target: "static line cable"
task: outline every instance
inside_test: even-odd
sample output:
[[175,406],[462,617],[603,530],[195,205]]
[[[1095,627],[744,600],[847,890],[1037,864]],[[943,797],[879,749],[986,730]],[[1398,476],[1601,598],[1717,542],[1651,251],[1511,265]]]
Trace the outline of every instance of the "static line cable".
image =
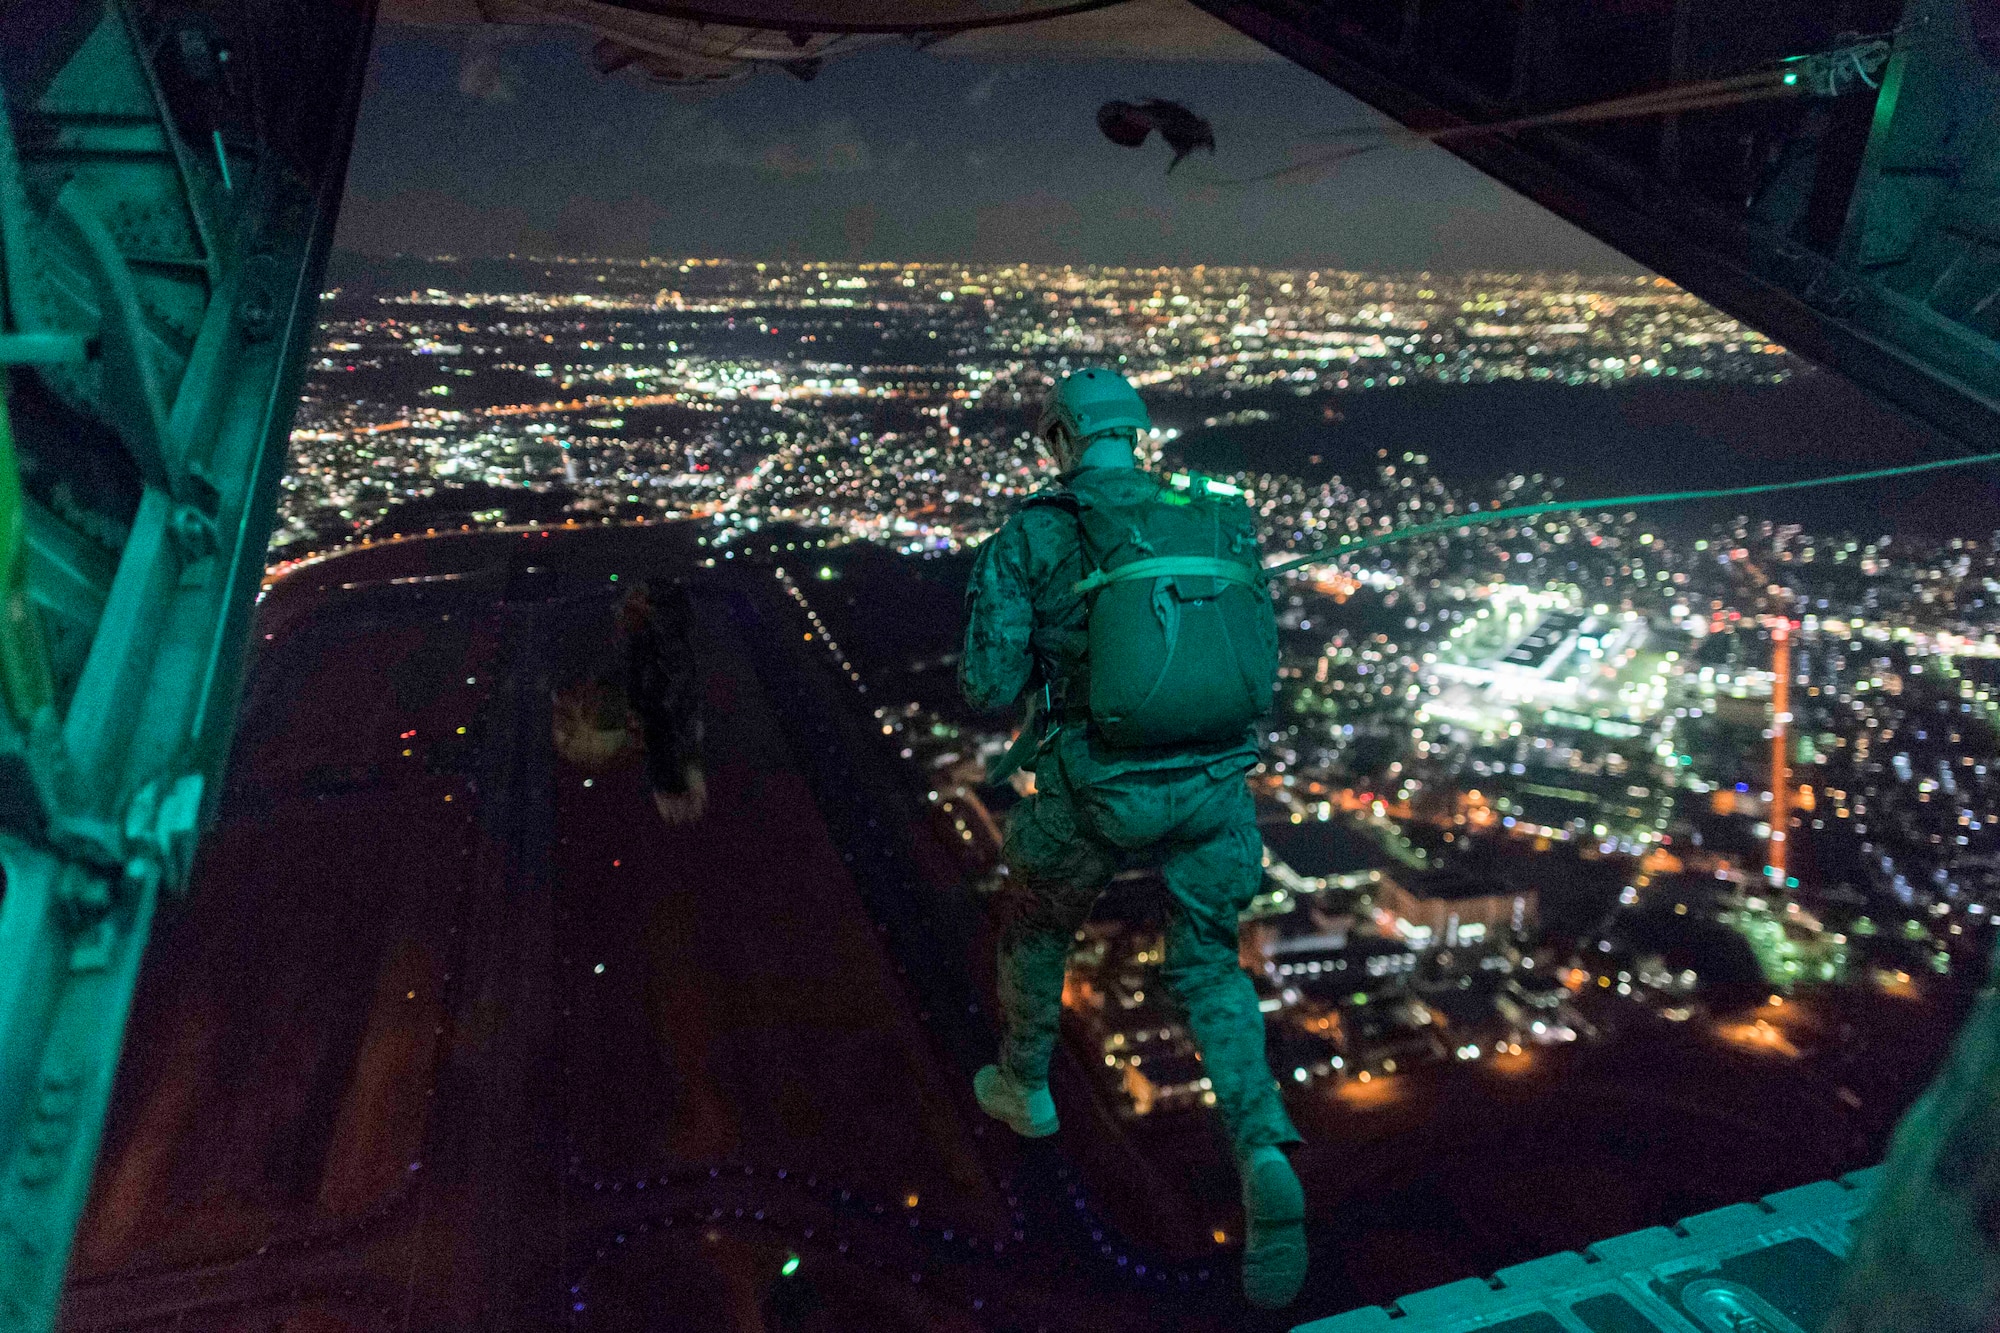
[[1377,149],[1421,143],[1449,144],[1456,140],[1564,125],[1716,109],[1764,99],[1799,95],[1797,74],[1771,71],[1731,79],[1667,89],[1498,122],[1458,124],[1429,130],[1359,126],[1325,132],[1312,137],[1327,139],[1351,138],[1361,140],[1332,148],[1287,165],[1245,177],[1221,179],[1202,178],[1204,184],[1238,186],[1280,180],[1324,168]]
[[1485,134],[1506,133],[1549,126],[1723,107],[1761,98],[1797,95],[1801,90],[1798,73],[1788,70],[1772,70],[1702,83],[1678,86],[1495,123],[1472,123],[1416,133],[1432,143]]
[[1326,139],[1362,139],[1288,165],[1244,178],[1202,180],[1204,184],[1237,186],[1280,180],[1330,166],[1378,148],[1420,142],[1447,144],[1461,139],[1573,124],[1720,109],[1758,100],[1803,95],[1834,98],[1857,84],[1875,88],[1891,53],[1891,43],[1881,36],[1855,40],[1826,52],[1785,58],[1774,67],[1723,78],[1656,89],[1547,112],[1488,123],[1467,122],[1425,130],[1361,126],[1338,129],[1311,137]]
[[1357,551],[1491,523],[1551,513],[1620,508],[1755,495],[1870,481],[1975,465],[2000,463],[2000,451],[1844,474],[1746,486],[1550,502],[1485,511],[1478,511],[1362,537],[1345,538],[1302,556],[1290,558],[1264,569],[1267,580],[1303,567]]
[[1461,139],[1571,124],[1716,109],[1762,99],[1797,96],[1797,75],[1788,78],[1775,71],[1613,100],[1494,123],[1465,123],[1429,130],[1360,126],[1331,130],[1311,137],[1322,139],[1349,138],[1359,140],[1312,154],[1297,162],[1241,178],[1189,177],[1209,185],[1239,186],[1282,180],[1325,168],[1378,149],[1424,143],[1448,144]]

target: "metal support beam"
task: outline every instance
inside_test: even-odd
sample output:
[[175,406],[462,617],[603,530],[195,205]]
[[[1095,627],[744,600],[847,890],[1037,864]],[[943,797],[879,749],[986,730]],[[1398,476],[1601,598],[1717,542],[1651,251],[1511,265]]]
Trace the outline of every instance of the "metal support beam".
[[[1666,178],[1657,155],[1631,161],[1578,133],[1549,128],[1507,135],[1455,137],[1443,144],[1454,154],[1800,354],[1841,373],[1899,408],[1967,443],[1983,447],[2000,433],[2000,346],[1990,330],[1925,304],[1921,295],[1893,288],[1862,265],[1811,248],[1789,234],[1754,226],[1747,217]],[[1195,0],[1213,15],[1411,128],[1431,130],[1499,118],[1489,99],[1462,85],[1426,50],[1384,48],[1338,18],[1340,8],[1291,0]],[[1898,60],[1916,51],[1964,51],[1955,94],[1991,126],[1997,105],[1990,79],[1971,80],[1972,42],[1952,26],[1967,22],[1947,0],[1912,0],[1911,13],[1925,16],[1921,26],[1906,20],[1898,41]],[[1680,171],[1688,170],[1685,117],[1672,142],[1668,158]],[[1903,113],[1892,107],[1878,118],[1878,142]],[[1876,177],[1864,169],[1862,191],[1874,189]]]
[[52,1327],[72,1233],[85,1203],[137,971],[157,906],[185,887],[195,839],[211,808],[231,737],[250,610],[256,596],[356,112],[373,20],[369,0],[247,6],[217,3],[142,11],[123,0],[45,0],[45,44],[0,54],[0,445],[0,539],[8,599],[0,630],[8,686],[0,720],[0,1136],[0,1329]]
[[[0,845],[0,860],[8,879],[8,895],[0,905],[0,956],[28,964],[0,977],[0,1105],[10,1132],[0,1190],[0,1328],[25,1330],[52,1325],[73,1229],[86,1199],[131,997],[158,896],[158,880],[151,877],[120,892],[93,871],[39,849],[10,841]],[[81,919],[73,909],[79,900],[104,902],[110,910]]]

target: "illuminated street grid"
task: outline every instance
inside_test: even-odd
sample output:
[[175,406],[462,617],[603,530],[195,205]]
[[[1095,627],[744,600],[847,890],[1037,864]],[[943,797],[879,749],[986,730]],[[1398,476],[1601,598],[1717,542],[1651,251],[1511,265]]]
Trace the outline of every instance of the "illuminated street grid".
[[[334,296],[298,425],[276,546],[352,533],[396,503],[446,483],[537,484],[564,479],[604,510],[680,514],[715,509],[803,519],[906,545],[958,545],[990,529],[992,500],[1033,488],[1035,455],[1017,417],[1063,364],[1112,358],[1150,394],[1198,399],[1254,388],[1318,392],[1505,380],[1599,383],[1654,377],[1773,382],[1796,369],[1784,351],[1662,280],[1493,275],[1379,278],[1347,273],[1226,268],[1152,269],[742,263],[549,261],[542,287],[574,286],[572,294],[427,290],[350,301]],[[394,397],[354,392],[355,378],[393,386]],[[648,412],[673,428],[649,429]]]

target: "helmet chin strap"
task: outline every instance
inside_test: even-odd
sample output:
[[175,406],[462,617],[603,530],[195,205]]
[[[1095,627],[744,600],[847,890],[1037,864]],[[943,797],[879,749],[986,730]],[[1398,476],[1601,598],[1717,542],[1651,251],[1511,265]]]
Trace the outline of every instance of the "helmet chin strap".
[[1122,432],[1102,434],[1089,439],[1079,454],[1074,438],[1065,430],[1056,430],[1044,439],[1044,445],[1061,473],[1095,468],[1118,469],[1136,469],[1136,440],[1132,435]]
[[1056,427],[1041,437],[1042,447],[1058,472],[1068,472],[1075,466],[1071,445],[1071,438],[1066,430]]
[[1076,464],[1076,468],[1111,468],[1132,469],[1136,467],[1135,440],[1129,435],[1121,432],[1098,437],[1091,441]]

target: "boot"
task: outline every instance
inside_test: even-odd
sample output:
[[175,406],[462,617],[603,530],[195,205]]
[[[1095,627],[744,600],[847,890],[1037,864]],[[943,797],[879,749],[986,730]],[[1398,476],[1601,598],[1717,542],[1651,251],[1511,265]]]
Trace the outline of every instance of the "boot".
[[1301,1185],[1284,1153],[1274,1145],[1253,1149],[1241,1164],[1243,1200],[1247,1226],[1242,1270],[1244,1295],[1251,1305],[1264,1309],[1278,1309],[1291,1303],[1299,1293],[1308,1268],[1304,1227],[1305,1207]]
[[974,1079],[975,1094],[981,1108],[990,1116],[1003,1122],[1023,1137],[1036,1138],[1054,1134],[1058,1127],[1057,1114],[1050,1094],[1046,1086],[1031,1090],[1021,1088],[1012,1077],[995,1065],[987,1065],[978,1071]]

